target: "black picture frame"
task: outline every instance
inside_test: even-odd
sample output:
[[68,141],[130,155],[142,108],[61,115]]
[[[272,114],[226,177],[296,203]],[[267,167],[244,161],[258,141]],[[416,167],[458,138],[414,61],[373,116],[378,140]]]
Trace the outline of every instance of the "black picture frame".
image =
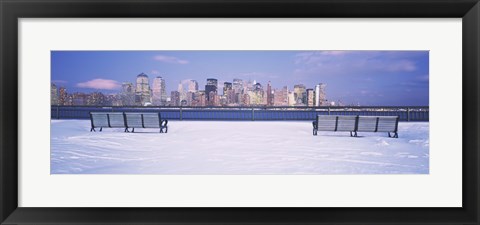
[[[0,82],[0,144],[0,221],[4,224],[246,224],[415,224],[479,224],[479,140],[479,115],[480,35],[480,7],[479,0],[285,0],[162,0],[120,0],[116,1],[102,0],[0,0],[1,23],[0,27],[1,39],[0,65],[1,69]],[[229,17],[288,18],[300,17],[307,18],[315,17],[408,18],[462,18],[463,38],[462,90],[463,160],[463,207],[459,208],[32,208],[18,207],[18,112],[18,18],[74,18],[76,17],[97,18],[150,17],[202,17],[225,18]]]

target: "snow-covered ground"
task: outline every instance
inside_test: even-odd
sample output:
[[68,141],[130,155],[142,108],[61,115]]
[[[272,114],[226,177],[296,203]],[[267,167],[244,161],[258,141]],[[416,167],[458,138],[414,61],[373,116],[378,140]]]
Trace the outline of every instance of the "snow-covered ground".
[[425,122],[399,122],[399,138],[388,138],[386,133],[359,133],[360,137],[354,138],[347,132],[319,132],[317,136],[313,136],[311,121],[287,122],[281,121],[265,122],[189,121],[170,121],[168,134],[158,133],[158,129],[136,129],[136,133],[124,133],[122,129],[105,129],[101,132],[90,132],[90,120],[51,120],[51,174],[213,174],[278,174],[282,175],[293,174],[429,174],[429,124]]

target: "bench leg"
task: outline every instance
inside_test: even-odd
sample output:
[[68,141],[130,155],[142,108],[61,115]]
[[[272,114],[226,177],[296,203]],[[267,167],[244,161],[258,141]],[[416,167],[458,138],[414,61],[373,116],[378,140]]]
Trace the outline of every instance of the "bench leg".
[[353,134],[351,130],[350,132],[350,136],[353,137]]
[[132,128],[132,133],[134,133],[134,128]]
[[357,131],[354,131],[354,137],[357,137]]
[[317,130],[315,129],[313,129],[313,135],[316,136],[317,136]]
[[393,132],[392,131],[393,135],[390,134],[390,132],[388,132],[388,136],[392,138],[398,138],[398,133],[397,132]]
[[92,131],[96,132],[95,128],[93,126],[90,131],[91,133]]
[[165,133],[168,133],[168,127],[165,127]]
[[129,132],[128,128],[125,128],[124,132]]
[[101,127],[99,131],[101,132],[103,127]]

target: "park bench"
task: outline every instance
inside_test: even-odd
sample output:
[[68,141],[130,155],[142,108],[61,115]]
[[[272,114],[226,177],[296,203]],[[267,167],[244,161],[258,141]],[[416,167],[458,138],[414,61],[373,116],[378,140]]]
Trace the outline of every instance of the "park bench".
[[350,132],[350,136],[357,137],[357,132],[387,132],[389,137],[398,138],[398,126],[399,116],[349,116],[327,115],[317,115],[316,121],[313,121],[313,135],[317,135],[317,131],[346,131]]
[[160,114],[161,113],[124,113],[125,117],[126,125],[126,131],[129,132],[128,128],[132,128],[132,132],[134,132],[135,128],[158,128],[160,129],[160,133],[163,133],[165,128],[165,133],[169,132],[168,131],[168,120],[162,120]]
[[160,113],[136,113],[114,112],[90,112],[91,126],[91,132],[96,131],[95,128],[100,128],[99,132],[104,128],[125,128],[124,132],[130,132],[128,128],[132,128],[133,133],[135,128],[159,128],[161,133],[168,133],[168,121],[161,119]]
[[317,120],[313,122],[313,135],[317,135],[317,131],[346,131],[350,132],[350,135],[353,136],[353,132],[355,132],[356,126],[357,116],[347,116],[325,115],[318,115]]
[[[399,117],[397,116],[358,116],[358,123],[356,132],[387,132],[389,137],[398,138],[398,125]],[[390,134],[393,133],[393,136]]]
[[126,128],[125,123],[124,116],[122,112],[90,112],[91,126],[91,128],[90,132],[92,131],[96,132],[95,128],[100,128],[99,132],[100,130],[101,132],[103,128]]

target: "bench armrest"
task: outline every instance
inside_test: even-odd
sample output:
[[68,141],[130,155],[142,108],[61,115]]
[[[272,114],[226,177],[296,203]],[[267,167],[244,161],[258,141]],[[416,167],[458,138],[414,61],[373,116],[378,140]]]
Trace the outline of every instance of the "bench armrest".
[[162,127],[166,127],[168,123],[168,120],[161,120],[161,123],[160,123]]

